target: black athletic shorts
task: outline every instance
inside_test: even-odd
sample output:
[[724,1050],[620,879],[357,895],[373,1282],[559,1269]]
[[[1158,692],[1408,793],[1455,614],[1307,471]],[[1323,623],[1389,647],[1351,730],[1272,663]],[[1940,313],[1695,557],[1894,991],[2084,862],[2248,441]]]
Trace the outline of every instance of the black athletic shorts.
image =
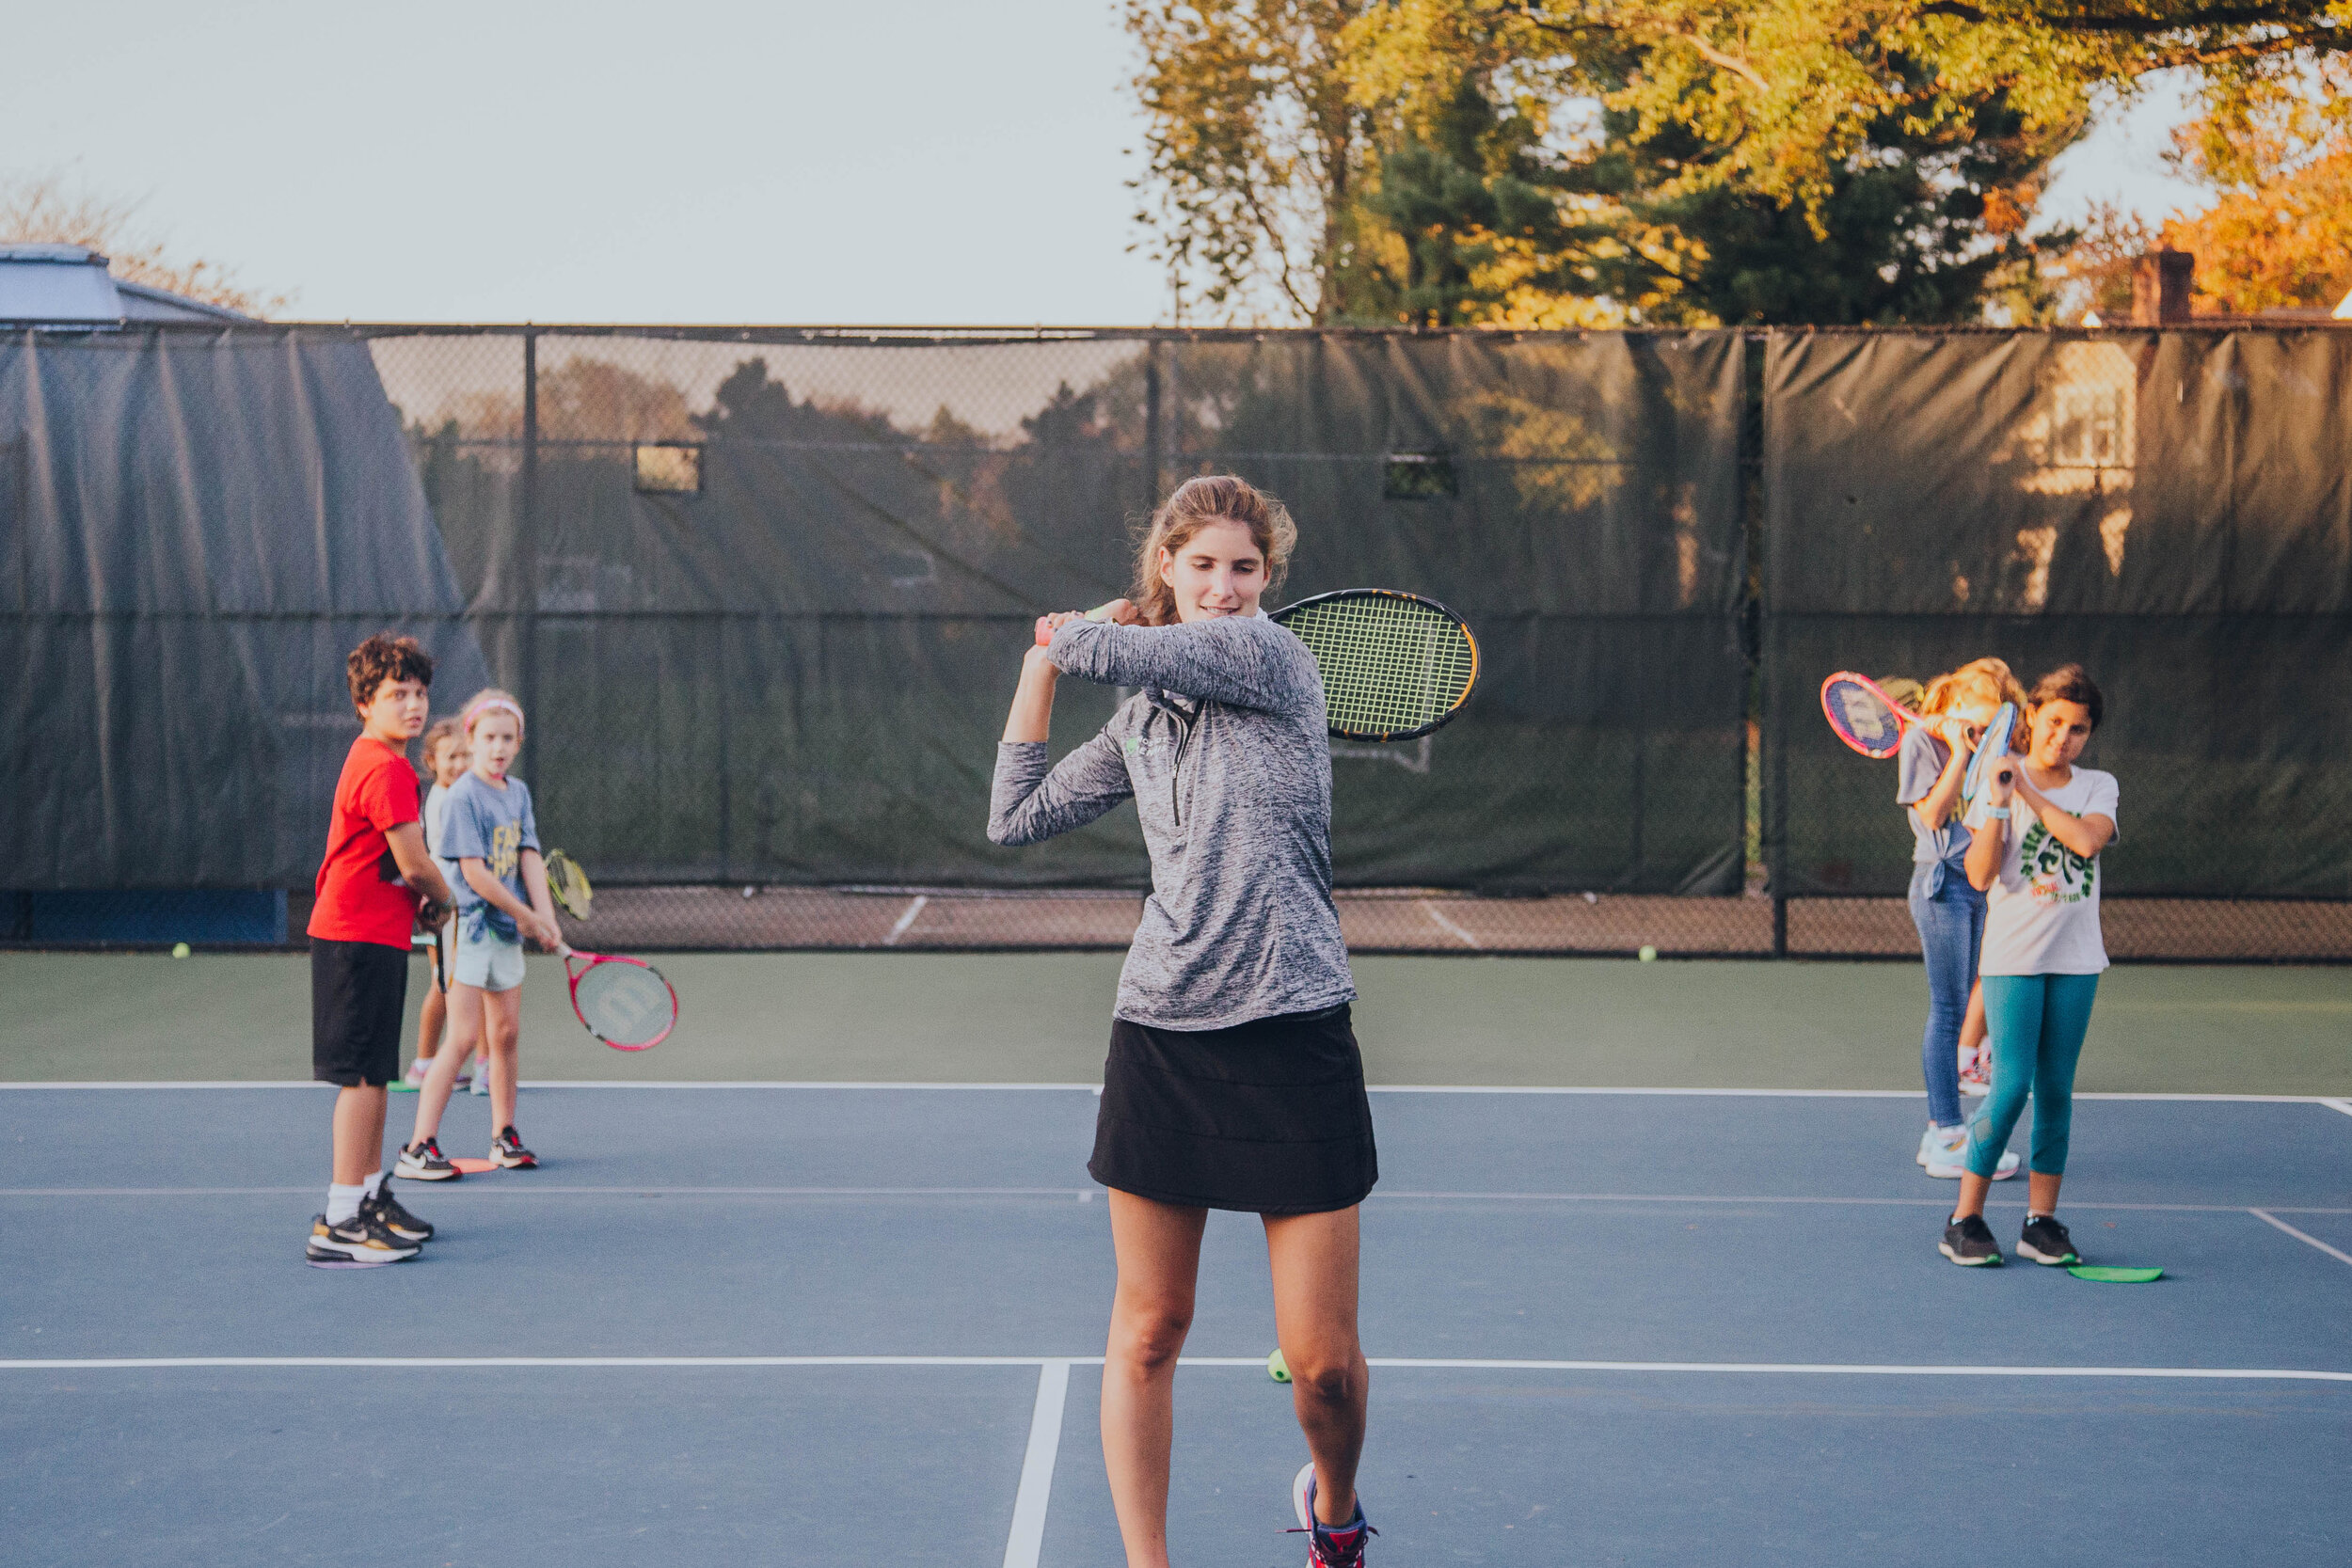
[[400,1046],[409,951],[379,943],[312,939],[310,953],[313,1010],[313,1079],[345,1086],[386,1085],[401,1075]]

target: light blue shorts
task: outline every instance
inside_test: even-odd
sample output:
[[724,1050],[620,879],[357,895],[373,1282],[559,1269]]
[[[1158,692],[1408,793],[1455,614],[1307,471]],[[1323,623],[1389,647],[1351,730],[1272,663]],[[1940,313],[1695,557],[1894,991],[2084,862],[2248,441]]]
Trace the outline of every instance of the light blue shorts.
[[452,982],[491,991],[507,991],[522,986],[525,976],[525,958],[521,942],[504,941],[485,928],[479,938],[463,934],[463,921],[454,951]]

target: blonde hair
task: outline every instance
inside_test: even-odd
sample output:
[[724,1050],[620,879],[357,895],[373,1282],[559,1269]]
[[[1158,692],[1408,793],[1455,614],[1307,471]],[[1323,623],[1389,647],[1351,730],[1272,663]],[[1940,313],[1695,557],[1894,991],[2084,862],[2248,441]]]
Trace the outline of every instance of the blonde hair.
[[445,718],[434,722],[423,735],[421,751],[422,760],[419,767],[421,777],[431,778],[437,749],[444,742],[461,736],[461,725],[459,720],[453,718]]
[[484,689],[473,696],[461,710],[458,721],[469,742],[480,718],[488,710],[501,709],[511,712],[516,720],[518,742],[527,733],[526,722],[518,701],[510,693],[502,689],[493,687]]
[[1216,521],[1231,521],[1246,527],[1266,563],[1268,591],[1280,583],[1296,542],[1296,529],[1283,504],[1236,476],[1205,474],[1184,481],[1152,516],[1140,539],[1131,598],[1144,626],[1167,626],[1179,620],[1173,590],[1161,578],[1158,565],[1162,550],[1173,554],[1201,528]]
[[1947,712],[1958,701],[1969,695],[1981,696],[1996,706],[2005,701],[2024,709],[2027,698],[2024,689],[2004,659],[1984,657],[1930,680],[1921,695],[1918,709],[1923,717],[1937,717]]

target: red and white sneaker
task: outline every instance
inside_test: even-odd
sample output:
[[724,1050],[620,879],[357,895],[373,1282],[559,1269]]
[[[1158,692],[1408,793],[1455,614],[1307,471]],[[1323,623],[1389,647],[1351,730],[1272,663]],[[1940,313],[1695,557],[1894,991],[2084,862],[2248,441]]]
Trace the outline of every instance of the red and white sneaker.
[[1307,1533],[1311,1536],[1308,1568],[1360,1568],[1364,1562],[1367,1539],[1379,1533],[1367,1524],[1359,1497],[1351,1523],[1341,1527],[1326,1526],[1316,1518],[1314,1509],[1316,1481],[1311,1460],[1295,1476],[1293,1488],[1294,1508],[1300,1526],[1288,1533]]
[[500,1132],[494,1141],[489,1157],[494,1165],[508,1169],[534,1168],[538,1163],[535,1155],[523,1145],[515,1127],[511,1124]]

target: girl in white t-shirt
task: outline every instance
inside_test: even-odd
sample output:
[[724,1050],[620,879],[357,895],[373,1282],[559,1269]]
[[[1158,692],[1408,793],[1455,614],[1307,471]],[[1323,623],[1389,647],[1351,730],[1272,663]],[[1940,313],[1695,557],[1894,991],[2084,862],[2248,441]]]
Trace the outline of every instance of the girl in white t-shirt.
[[[435,723],[423,736],[423,755],[431,784],[421,809],[426,847],[445,879],[453,889],[458,872],[456,863],[439,854],[450,789],[469,768],[469,747],[456,719],[444,719]],[[430,1070],[447,1022],[445,1000],[437,973],[437,945],[427,949],[436,982],[427,986],[421,1006],[416,1054],[397,1089],[413,1090],[421,1086]]]
[[1966,858],[1967,879],[1989,895],[1980,969],[1994,1064],[1991,1090],[1972,1121],[1960,1200],[1939,1249],[1963,1265],[1997,1264],[2003,1259],[1981,1213],[1994,1171],[2029,1096],[2035,1108],[2028,1171],[2028,1212],[2017,1250],[2039,1263],[2057,1266],[2080,1260],[2055,1212],[2068,1150],[2074,1080],[2106,955],[2099,920],[2099,855],[2117,834],[2118,783],[2111,774],[2073,766],[2104,716],[2103,696],[2079,665],[2067,665],[2041,678],[2028,694],[2024,727],[2027,753],[1996,763],[1970,819],[1975,834]]

